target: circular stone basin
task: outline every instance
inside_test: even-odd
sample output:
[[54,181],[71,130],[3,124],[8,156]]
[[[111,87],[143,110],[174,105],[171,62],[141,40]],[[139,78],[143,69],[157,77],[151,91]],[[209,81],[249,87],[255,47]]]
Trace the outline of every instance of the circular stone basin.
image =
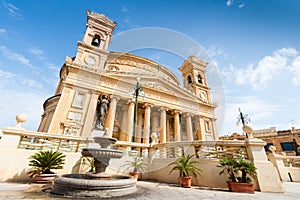
[[121,158],[123,156],[123,152],[119,150],[113,149],[107,149],[91,148],[83,148],[81,153],[83,156],[94,157],[99,158],[97,157],[108,158]]
[[106,148],[112,144],[113,144],[118,140],[114,138],[104,137],[94,137],[94,139],[95,143],[96,143],[100,144],[101,148]]
[[56,178],[54,181],[54,186],[51,192],[55,194],[70,196],[75,197],[100,197],[104,198],[121,196],[133,193],[137,191],[136,184],[136,179],[130,176],[114,175],[109,175],[100,173],[102,174],[66,174],[61,177]]

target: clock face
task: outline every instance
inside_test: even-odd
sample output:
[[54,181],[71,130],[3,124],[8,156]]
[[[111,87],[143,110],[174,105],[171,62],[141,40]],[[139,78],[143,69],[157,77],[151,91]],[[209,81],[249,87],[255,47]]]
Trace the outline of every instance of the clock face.
[[89,65],[94,65],[95,63],[95,59],[92,57],[88,56],[85,58],[85,62]]

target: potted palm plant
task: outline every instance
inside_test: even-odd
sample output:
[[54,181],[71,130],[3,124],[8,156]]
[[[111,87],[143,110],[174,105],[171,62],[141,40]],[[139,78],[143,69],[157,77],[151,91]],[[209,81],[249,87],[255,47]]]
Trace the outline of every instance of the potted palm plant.
[[143,161],[142,157],[137,156],[133,156],[131,160],[127,160],[123,165],[123,167],[127,167],[125,168],[132,170],[129,173],[129,174],[137,179],[138,179],[140,172],[143,172],[146,168],[147,164]]
[[196,155],[190,155],[190,154],[186,156],[179,156],[176,161],[173,162],[168,165],[174,167],[171,169],[169,174],[173,172],[174,170],[178,170],[180,173],[179,177],[180,179],[180,185],[183,187],[187,187],[187,188],[191,187],[191,182],[192,178],[191,174],[192,175],[196,177],[198,173],[199,175],[202,171],[203,170],[196,166],[197,163],[200,163],[196,160],[192,160],[192,158]]
[[29,157],[29,166],[35,167],[27,173],[31,178],[35,178],[35,181],[39,183],[45,183],[52,182],[57,175],[52,171],[50,170],[57,169],[62,169],[64,164],[65,164],[65,156],[62,152],[49,150],[47,151],[41,151],[37,152]]
[[237,192],[254,193],[254,186],[250,178],[251,177],[255,178],[256,176],[256,168],[254,164],[242,159],[226,158],[221,158],[219,162],[220,165],[217,167],[221,167],[224,168],[220,172],[219,174],[227,173],[229,176],[229,181],[227,181],[228,186],[229,190],[233,192]]

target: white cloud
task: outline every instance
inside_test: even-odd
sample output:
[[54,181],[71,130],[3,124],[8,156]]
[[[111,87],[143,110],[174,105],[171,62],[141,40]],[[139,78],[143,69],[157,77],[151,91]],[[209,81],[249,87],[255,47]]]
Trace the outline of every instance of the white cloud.
[[37,90],[42,91],[43,89],[42,85],[36,81],[32,79],[26,77],[20,74],[10,73],[12,72],[4,71],[0,70],[0,77],[1,81],[0,84],[0,88],[12,88],[16,90],[18,90],[22,88],[27,88],[25,89],[35,91]]
[[19,8],[12,4],[3,0],[2,2],[2,6],[9,12],[11,16],[17,19],[22,20],[22,18],[19,12]]
[[34,47],[35,48],[31,48],[30,47],[29,52],[35,55],[39,55],[37,56],[42,55],[45,53],[40,49],[35,47]]
[[292,63],[292,65],[291,70],[294,75],[294,78],[293,76],[292,81],[295,83],[293,84],[300,85],[300,57],[297,57]]
[[1,71],[0,69],[0,76],[2,80],[2,78],[6,79],[10,79],[15,77],[15,74],[9,72]]
[[10,50],[6,47],[4,46],[0,46],[0,49],[3,55],[9,59],[12,60],[16,61],[31,68],[32,68],[32,66],[29,59],[27,59],[24,55],[14,52]]
[[36,81],[32,79],[21,78],[21,84],[31,88],[40,89],[42,89],[42,85]]
[[209,48],[205,49],[208,55],[213,59],[218,59],[218,57],[220,57],[225,60],[230,60],[230,58],[227,53],[224,47],[220,45],[214,44],[209,46],[207,47]]
[[234,5],[234,4],[237,5],[238,8],[242,8],[246,5],[245,4],[242,0],[227,0],[226,3],[227,6],[230,7]]
[[44,89],[41,84],[37,82],[22,75],[0,70],[0,80],[1,78],[0,87],[0,91],[1,95],[0,102],[0,128],[1,128],[17,124],[15,121],[15,116],[19,113],[24,113],[28,115],[29,119],[23,126],[29,130],[36,130],[41,118],[42,110],[42,105],[45,100],[49,97],[48,90]]
[[226,5],[229,7],[233,5],[234,1],[235,0],[227,0]]
[[292,71],[293,80],[295,84],[300,83],[300,77],[299,79],[300,71],[300,59],[296,59],[299,57],[296,57],[298,53],[295,48],[282,48],[275,51],[272,55],[266,56],[259,61],[255,64],[249,64],[246,68],[242,69],[238,69],[232,65],[229,65],[229,68],[222,70],[222,75],[228,80],[235,80],[235,83],[240,84],[249,84],[255,89],[263,88],[265,84],[273,79],[280,74],[285,73]]
[[213,57],[225,54],[225,48],[221,46],[217,45],[210,45],[206,51],[209,55],[209,56]]
[[40,122],[41,116],[43,111],[42,107],[43,103],[49,96],[48,94],[42,93],[33,92],[25,90],[17,91],[8,90],[4,88],[0,88],[1,95],[0,114],[0,129],[5,127],[10,126],[16,125],[15,116],[20,113],[24,113],[28,115],[29,118],[27,122],[22,126],[29,130],[33,131],[37,130],[37,128]]
[[232,97],[228,97],[227,99],[225,116],[224,120],[223,131],[219,135],[225,135],[229,134],[230,135],[234,132],[242,133],[242,126],[237,126],[236,124],[238,120],[239,114],[238,109],[241,108],[243,113],[248,114],[252,124],[255,129],[259,129],[268,127],[265,122],[278,113],[279,113],[283,106],[279,105],[273,104],[253,96],[236,96]]
[[121,7],[121,12],[128,12],[128,10],[127,6],[123,5]]
[[237,6],[240,8],[242,8],[246,5],[243,3]]
[[1,35],[5,36],[7,31],[5,30],[7,29],[1,28],[0,31],[0,37]]

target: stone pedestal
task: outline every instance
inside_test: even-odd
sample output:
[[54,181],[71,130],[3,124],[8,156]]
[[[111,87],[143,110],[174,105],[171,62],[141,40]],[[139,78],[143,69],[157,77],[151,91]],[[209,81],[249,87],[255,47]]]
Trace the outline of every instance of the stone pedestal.
[[257,179],[259,184],[259,188],[261,192],[284,192],[282,184],[278,173],[276,169],[270,161],[269,162],[264,148],[266,144],[263,140],[259,139],[253,137],[252,133],[253,131],[252,127],[248,125],[244,125],[243,127],[243,131],[248,135],[248,137],[245,141],[249,159],[251,160],[257,169]]
[[20,136],[18,135],[3,134],[1,137],[0,142],[0,148],[6,148],[17,149],[19,145],[20,141]]
[[249,158],[253,163],[257,169],[257,177],[259,188],[261,192],[284,192],[282,184],[278,173],[276,169],[270,161],[268,161],[264,147],[266,143],[263,141],[259,139],[253,138],[248,138],[247,140],[246,138],[247,146],[246,145]]

